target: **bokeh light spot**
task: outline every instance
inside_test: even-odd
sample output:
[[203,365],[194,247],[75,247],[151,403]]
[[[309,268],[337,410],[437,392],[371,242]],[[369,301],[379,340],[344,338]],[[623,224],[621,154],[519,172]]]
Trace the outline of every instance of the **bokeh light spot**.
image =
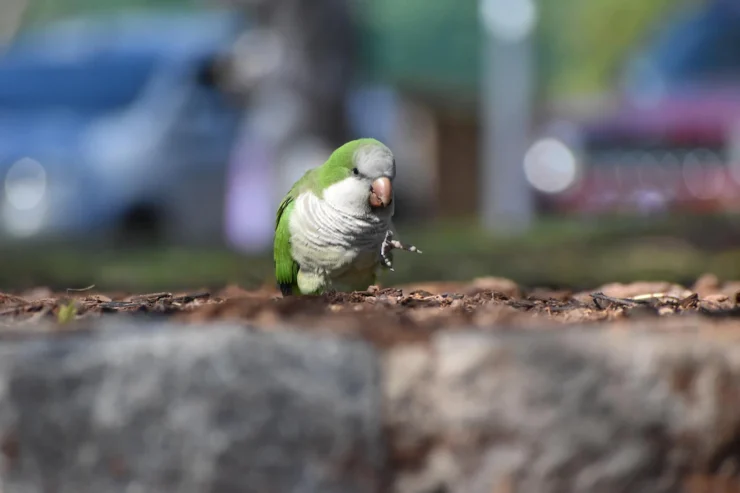
[[29,158],[23,158],[12,165],[6,174],[4,186],[5,188],[5,198],[9,205],[18,210],[29,210],[38,206],[42,201],[46,193],[47,183],[47,177],[45,169],[39,162]]
[[530,184],[539,191],[552,194],[564,192],[575,183],[578,176],[578,164],[575,155],[565,144],[556,139],[546,138],[532,145],[525,155],[523,164],[526,177]]

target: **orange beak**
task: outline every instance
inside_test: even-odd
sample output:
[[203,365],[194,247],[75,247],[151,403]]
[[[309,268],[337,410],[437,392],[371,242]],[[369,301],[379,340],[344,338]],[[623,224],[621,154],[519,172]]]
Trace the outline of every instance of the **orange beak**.
[[374,208],[387,207],[392,202],[393,194],[391,182],[389,178],[385,177],[382,177],[375,180],[372,185],[369,200],[371,207]]

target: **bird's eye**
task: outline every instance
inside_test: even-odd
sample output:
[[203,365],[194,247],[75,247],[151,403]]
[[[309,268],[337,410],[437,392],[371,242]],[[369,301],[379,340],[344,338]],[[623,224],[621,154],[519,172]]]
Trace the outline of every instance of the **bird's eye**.
[[353,174],[355,175],[359,175],[359,171],[356,167],[352,169]]

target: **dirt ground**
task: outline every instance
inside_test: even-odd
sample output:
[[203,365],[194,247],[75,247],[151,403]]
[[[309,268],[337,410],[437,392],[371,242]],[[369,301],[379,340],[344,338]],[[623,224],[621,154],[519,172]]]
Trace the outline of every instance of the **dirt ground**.
[[37,327],[62,331],[85,327],[94,317],[109,316],[160,317],[182,322],[239,321],[261,330],[269,330],[283,326],[360,336],[381,346],[425,340],[433,331],[477,327],[483,330],[503,330],[532,327],[558,327],[564,324],[591,323],[609,323],[617,327],[629,327],[632,321],[654,318],[657,327],[674,327],[688,320],[706,325],[740,328],[740,281],[723,282],[713,275],[704,275],[689,287],[663,282],[638,282],[630,284],[609,284],[584,292],[524,288],[507,279],[483,278],[466,283],[428,283],[387,288],[374,287],[362,292],[328,294],[318,297],[281,297],[277,290],[267,289],[247,291],[233,285],[213,292],[204,291],[140,294],[95,292],[94,288],[56,293],[44,288],[15,294],[0,293],[0,326],[7,332],[23,332],[24,328]]

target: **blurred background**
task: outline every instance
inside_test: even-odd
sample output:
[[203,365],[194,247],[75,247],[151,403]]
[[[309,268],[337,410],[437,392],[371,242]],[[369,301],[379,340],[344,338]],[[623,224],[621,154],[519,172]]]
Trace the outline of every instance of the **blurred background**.
[[740,5],[734,0],[365,0],[6,0],[0,3],[0,288],[16,290],[37,286],[140,290],[200,288],[236,283],[246,287],[272,285],[272,239],[276,206],[294,181],[307,169],[322,163],[334,148],[355,137],[376,137],[391,147],[398,161],[397,224],[401,238],[422,248],[424,255],[397,254],[395,272],[382,275],[383,285],[429,280],[464,280],[491,274],[534,286],[591,287],[600,282],[656,279],[689,282],[705,272],[740,278]]

